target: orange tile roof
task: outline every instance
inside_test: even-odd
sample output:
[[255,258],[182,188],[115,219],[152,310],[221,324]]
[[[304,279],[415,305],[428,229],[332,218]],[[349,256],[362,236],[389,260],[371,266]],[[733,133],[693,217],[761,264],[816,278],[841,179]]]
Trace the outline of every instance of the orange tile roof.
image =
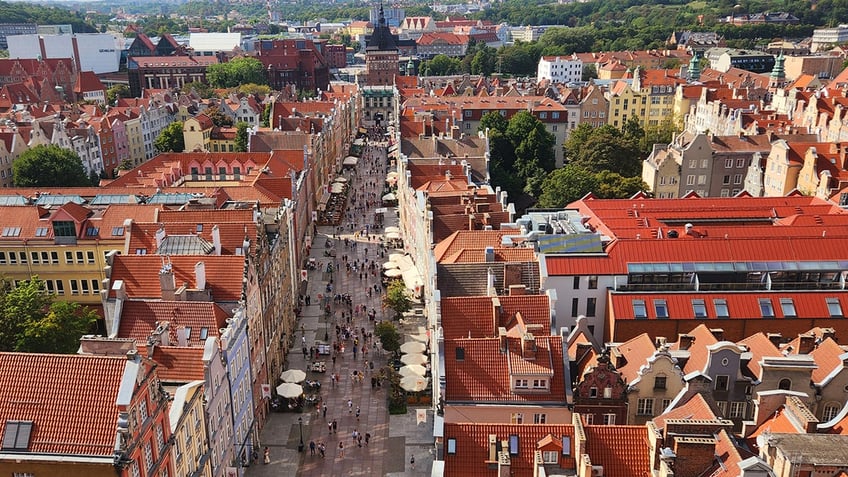
[[832,338],[828,337],[821,342],[813,351],[809,353],[814,359],[817,368],[813,370],[811,378],[812,382],[818,384],[823,384],[826,379],[836,370],[842,368],[843,364],[841,357],[846,351],[835,342]]
[[616,348],[626,360],[626,364],[617,368],[623,379],[628,384],[638,377],[639,370],[656,351],[656,348],[652,339],[647,333],[643,333],[617,346]]
[[648,430],[646,426],[613,426],[589,425],[584,427],[586,438],[586,452],[589,456],[593,465],[599,465],[603,466],[605,477],[650,477],[651,473],[651,460],[650,447],[647,434]]
[[785,407],[781,406],[775,414],[767,419],[748,436],[746,437],[746,441],[756,449],[756,441],[759,436],[763,434],[787,433],[794,434],[804,433],[804,429],[799,429],[788,415]]
[[706,474],[710,477],[736,477],[742,474],[738,463],[754,455],[736,445],[736,441],[728,434],[726,430],[722,429],[716,434],[715,452],[715,459],[717,460],[712,469],[712,473]]
[[[494,250],[494,260],[497,262],[527,262],[536,261],[535,251],[530,248],[499,248]],[[479,263],[485,261],[485,249],[464,249],[452,255],[443,259],[440,263],[444,264],[459,263]]]
[[[564,373],[564,368],[555,364],[562,362],[562,338],[554,336],[536,336],[537,359],[550,352],[550,361],[554,364],[549,393],[512,393],[509,373],[512,347],[509,353],[500,353],[500,340],[496,338],[445,340],[445,355],[446,401],[451,402],[514,402],[535,403],[546,402],[552,405],[564,405],[566,401]],[[466,356],[463,360],[456,360],[455,348],[463,348]]]
[[[166,222],[162,221],[158,223],[134,223],[131,230],[130,240],[128,249],[130,253],[139,249],[145,249],[149,255],[158,253],[155,233],[164,225],[166,236],[187,235],[200,237],[213,244],[212,229],[217,225],[221,241],[221,255],[236,255],[236,248],[241,249],[246,236],[250,241],[250,251],[255,250],[256,242],[256,229],[252,222],[244,223],[217,223],[213,221],[201,222]],[[199,226],[201,228],[200,232],[197,231]]]
[[466,248],[475,249],[483,248],[490,246],[497,248],[501,247],[501,238],[506,235],[511,235],[510,231],[501,231],[497,230],[487,231],[480,230],[470,231],[465,230],[455,232],[437,244],[434,249],[435,260],[439,262],[444,258],[452,255]]
[[571,424],[523,424],[519,425],[507,424],[472,423],[445,423],[444,435],[446,439],[455,439],[457,450],[455,454],[445,454],[445,477],[490,476],[497,476],[497,469],[489,469],[486,463],[489,453],[489,435],[496,435],[498,441],[508,440],[511,435],[519,436],[518,454],[511,456],[510,475],[517,477],[533,477],[534,452],[538,449],[538,443],[550,434],[558,438],[560,442],[563,436],[568,437],[572,447],[566,456],[560,455],[559,468],[575,470],[574,445],[574,430]]
[[654,423],[658,429],[665,429],[665,424],[667,420],[675,420],[679,419],[690,420],[705,420],[712,421],[717,419],[717,417],[712,409],[703,396],[700,394],[696,394],[685,403],[653,419]]
[[151,332],[157,328],[157,324],[163,322],[169,322],[169,342],[173,345],[178,344],[177,333],[179,327],[191,328],[188,345],[200,347],[204,345],[206,337],[202,337],[202,330],[207,329],[207,336],[218,337],[220,328],[225,328],[228,315],[220,306],[210,302],[174,301],[129,300],[124,303],[117,338],[133,338],[139,343],[145,343]]
[[[129,298],[161,298],[161,286],[159,278],[159,272],[163,265],[164,257],[153,255],[119,255],[114,258],[111,277],[112,281],[123,280]],[[242,279],[244,271],[244,256],[204,256],[202,260],[206,266],[207,288],[211,290],[213,299],[216,303],[227,302],[237,302],[242,296]],[[194,266],[201,260],[194,256],[170,256],[177,286],[187,283],[192,287],[196,285]],[[114,290],[109,294],[114,298]]]
[[[196,380],[204,380],[204,369],[203,356],[204,350],[203,346],[184,347],[170,346],[154,346],[152,359],[158,364],[157,373],[161,381],[168,383],[185,383]],[[146,345],[138,344],[137,347],[140,355],[147,356],[149,351]]]
[[484,296],[462,297],[446,297],[441,300],[441,312],[444,335],[446,339],[459,338],[489,338],[497,336],[497,328],[501,326],[509,328],[515,325],[514,316],[519,312],[525,325],[540,325],[545,331],[550,329],[550,301],[547,295],[514,295],[497,297],[501,307],[500,317],[495,315],[492,297]]
[[113,455],[116,436],[115,426],[118,414],[115,404],[127,361],[124,357],[14,353],[0,353],[0,374],[5,382],[0,387],[0,415],[5,420],[33,421],[33,426],[28,451],[34,453],[78,455],[109,456]]
[[758,332],[738,342],[739,345],[744,345],[752,356],[746,365],[754,378],[761,381],[761,366],[759,362],[763,357],[779,357],[783,355],[778,348],[772,343],[764,333]]
[[[689,358],[686,362],[683,369],[684,374],[688,374],[696,371],[703,371],[709,356],[708,346],[712,345],[719,342],[705,324],[701,324],[688,333],[694,337],[692,344],[688,349],[689,353]],[[680,350],[680,340],[670,345],[669,350]]]

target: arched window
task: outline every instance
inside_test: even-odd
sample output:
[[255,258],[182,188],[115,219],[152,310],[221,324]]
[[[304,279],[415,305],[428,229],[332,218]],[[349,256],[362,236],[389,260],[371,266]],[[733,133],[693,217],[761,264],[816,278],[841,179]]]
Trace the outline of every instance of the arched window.
[[835,403],[828,403],[824,408],[822,415],[822,422],[827,422],[831,420],[836,417],[840,410],[839,404]]
[[786,378],[780,380],[778,385],[778,389],[785,390],[789,390],[791,387],[791,380]]

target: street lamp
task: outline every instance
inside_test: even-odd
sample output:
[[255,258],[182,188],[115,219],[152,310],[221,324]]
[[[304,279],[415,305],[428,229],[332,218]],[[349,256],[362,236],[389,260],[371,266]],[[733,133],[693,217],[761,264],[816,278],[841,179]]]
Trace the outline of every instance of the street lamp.
[[299,453],[304,451],[303,433],[302,428],[303,421],[302,417],[298,417],[299,426],[300,430],[300,442],[298,448]]

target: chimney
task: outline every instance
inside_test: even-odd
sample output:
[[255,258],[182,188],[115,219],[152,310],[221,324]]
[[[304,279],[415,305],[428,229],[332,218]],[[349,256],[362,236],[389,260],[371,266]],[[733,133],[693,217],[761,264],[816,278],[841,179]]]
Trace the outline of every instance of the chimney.
[[[487,271],[487,287],[486,291],[489,296],[496,297],[497,295],[495,288],[495,276],[493,271],[490,267]],[[498,302],[496,306],[498,308],[497,312],[499,313],[500,302]],[[494,301],[497,298],[493,298]]]
[[159,273],[161,293],[162,300],[169,301],[175,301],[175,289],[176,291],[175,279],[172,268],[172,264],[168,263],[163,266]]
[[774,346],[779,348],[782,341],[782,334],[780,333],[769,333],[768,332],[767,337],[769,340]]
[[183,326],[179,326],[176,330],[177,337],[178,343],[176,344],[180,347],[186,347],[188,344],[188,334],[186,328]]
[[[676,437],[674,440],[674,452],[676,456],[673,467],[674,469],[674,475],[687,476],[692,476],[701,474],[703,470],[709,468],[714,464],[716,439],[711,437]],[[717,434],[717,438],[729,438],[726,433]]]
[[502,313],[502,309],[500,301],[497,296],[492,296],[492,304],[493,308],[492,312],[493,320],[493,328],[498,329]]
[[692,345],[695,341],[695,336],[688,334],[679,334],[679,350],[688,350]]
[[245,238],[242,244],[242,255],[248,255],[250,248],[250,240],[246,235]]
[[711,328],[710,331],[713,335],[717,341],[723,341],[724,339],[724,330],[721,328]]
[[536,356],[536,347],[535,338],[532,333],[524,333],[522,336],[522,355],[525,360],[535,360]]
[[87,355],[108,356],[126,356],[127,352],[136,349],[134,340],[123,338],[105,338],[101,336],[90,335],[86,335],[80,338],[80,347],[79,354]]
[[500,351],[502,354],[507,352],[508,344],[507,331],[505,327],[498,327],[498,334],[500,346]]
[[507,450],[504,450],[498,453],[498,477],[509,477],[512,475],[511,470],[511,459],[509,454]]
[[819,421],[810,411],[808,407],[796,396],[786,396],[785,409],[791,413],[797,423],[800,423],[805,433],[809,434],[816,433],[816,429]]
[[206,290],[206,276],[205,263],[201,261],[196,263],[195,267],[196,289],[201,290]]
[[808,354],[815,349],[816,339],[815,335],[811,334],[803,334],[799,336],[799,343],[798,347],[797,354]]
[[159,229],[156,231],[155,235],[157,250],[161,247],[163,241],[166,236],[166,233],[164,225],[160,225]]
[[488,462],[495,462],[497,457],[497,436],[491,433],[488,437]]
[[821,339],[822,341],[828,338],[835,340],[835,330],[832,328],[821,328],[822,336],[821,334]]
[[217,224],[213,226],[211,236],[212,234],[213,247],[216,255],[220,256],[222,249],[220,233],[219,227]]
[[491,263],[495,261],[495,258],[494,247],[488,245],[485,249],[485,262]]

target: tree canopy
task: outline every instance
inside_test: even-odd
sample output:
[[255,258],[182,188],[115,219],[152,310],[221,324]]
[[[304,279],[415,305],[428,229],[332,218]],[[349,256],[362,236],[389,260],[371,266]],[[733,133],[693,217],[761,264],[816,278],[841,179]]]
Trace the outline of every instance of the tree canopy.
[[380,341],[384,350],[395,353],[400,349],[401,341],[400,343],[401,337],[394,324],[388,321],[383,321],[375,325],[374,333]]
[[176,121],[163,128],[159,135],[154,142],[154,145],[157,150],[162,153],[173,152],[182,152],[185,150],[185,146],[183,132],[183,122],[179,121]]
[[399,318],[403,313],[411,309],[412,305],[412,300],[410,299],[408,290],[402,280],[392,280],[387,287],[386,294],[384,297],[384,302],[387,308],[391,309],[395,314],[395,319]]
[[97,313],[76,303],[54,301],[53,296],[45,292],[44,282],[36,277],[30,280],[21,282],[13,289],[8,281],[4,280],[0,292],[0,350],[5,351],[70,354],[78,350],[80,337],[93,331],[98,317]]
[[57,145],[38,145],[23,152],[13,163],[13,182],[18,187],[71,187],[90,186],[91,182],[79,156],[74,151],[56,146]]
[[212,87],[219,88],[234,88],[251,83],[261,85],[267,85],[268,83],[264,67],[261,61],[255,58],[249,57],[237,57],[225,63],[214,64],[207,67],[207,80]]
[[248,132],[247,130],[249,126],[248,123],[242,121],[236,124],[235,151],[238,152],[247,152],[248,148]]

